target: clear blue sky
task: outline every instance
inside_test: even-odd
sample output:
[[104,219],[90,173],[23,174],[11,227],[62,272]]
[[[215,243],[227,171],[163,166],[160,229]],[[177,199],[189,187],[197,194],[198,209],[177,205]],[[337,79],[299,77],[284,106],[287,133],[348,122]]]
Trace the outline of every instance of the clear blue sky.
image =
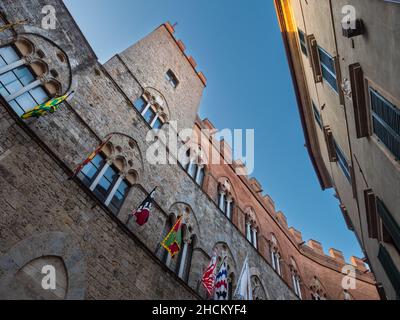
[[272,1],[258,0],[199,0],[195,1],[181,0],[64,0],[102,63],[114,54],[122,51],[166,21],[177,22],[176,36],[184,41],[189,54],[193,55],[198,64],[198,69],[204,72],[208,80],[201,107],[200,116],[209,118],[218,129],[231,128],[255,129],[255,176],[263,186],[265,192],[273,197],[278,210],[282,210],[287,216],[289,225],[302,231],[304,240],[313,239],[320,241],[326,253],[332,247],[343,251],[347,259],[352,255],[363,257],[354,235],[347,229],[332,190],[322,192],[304,145],[304,138],[282,41]]

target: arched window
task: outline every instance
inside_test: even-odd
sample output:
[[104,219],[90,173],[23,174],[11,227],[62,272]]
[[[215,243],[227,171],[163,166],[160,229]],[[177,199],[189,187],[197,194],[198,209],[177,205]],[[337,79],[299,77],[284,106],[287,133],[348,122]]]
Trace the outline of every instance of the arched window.
[[9,45],[0,48],[0,94],[10,105],[16,113],[20,116],[27,111],[38,105],[47,101],[49,97],[42,85],[41,81],[37,77],[30,66],[28,66],[26,61],[19,53],[13,45]]
[[281,259],[281,255],[278,248],[277,243],[276,237],[272,235],[270,243],[270,251],[271,263],[274,270],[281,276],[282,276]]
[[189,225],[189,227],[185,224],[182,230],[182,237],[183,241],[181,249],[178,258],[176,266],[175,272],[183,281],[188,282],[193,250],[197,239],[195,235],[191,235],[191,229]]
[[346,300],[353,300],[353,298],[350,293],[346,290],[344,290],[343,293],[343,299]]
[[224,182],[219,184],[218,205],[219,208],[229,220],[232,220],[234,207],[235,202],[232,194],[231,191],[232,188],[230,183],[226,180]]
[[298,270],[297,265],[292,257],[291,262],[290,269],[291,273],[292,283],[295,294],[300,298],[298,299],[302,299],[301,280]]
[[155,129],[159,129],[168,121],[168,117],[161,105],[164,103],[162,98],[158,97],[159,96],[154,96],[148,92],[146,92],[134,102],[134,106],[136,109],[150,126],[151,128]]
[[202,152],[200,147],[197,147],[197,150],[191,149],[188,150],[186,155],[187,157],[187,163],[184,167],[187,172],[197,184],[201,187],[203,186],[205,174],[205,168],[203,164],[202,157]]
[[314,279],[313,283],[310,288],[311,294],[311,299],[314,300],[327,300],[327,295],[320,282],[317,278],[318,277],[314,277]]
[[236,282],[235,276],[236,272],[236,266],[234,261],[230,250],[226,243],[219,243],[214,246],[213,252],[217,252],[219,258],[218,259],[216,274],[216,282],[220,283],[215,289],[214,300],[233,300],[234,289]]
[[267,296],[264,288],[258,276],[251,276],[251,283],[253,300],[267,300]]
[[257,249],[258,249],[258,230],[255,215],[254,209],[250,207],[246,209],[246,221],[245,219],[246,225],[246,237],[249,242]]
[[117,215],[130,189],[130,184],[123,173],[121,173],[114,163],[103,154],[99,153],[88,163],[83,168],[78,174],[78,178],[93,192],[96,197],[108,207],[113,213]]

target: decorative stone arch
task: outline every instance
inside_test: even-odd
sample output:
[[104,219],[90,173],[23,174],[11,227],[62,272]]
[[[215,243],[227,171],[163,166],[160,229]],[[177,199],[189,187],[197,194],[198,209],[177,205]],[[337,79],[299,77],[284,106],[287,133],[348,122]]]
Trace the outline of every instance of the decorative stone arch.
[[[65,274],[67,285],[64,298],[68,300],[83,300],[85,297],[85,276],[86,272],[85,259],[84,255],[75,239],[70,234],[59,232],[50,232],[32,236],[21,241],[0,258],[0,299],[33,299],[31,289],[35,287],[37,293],[40,285],[34,280],[29,282],[29,287],[25,286],[21,283],[18,283],[19,273],[24,272],[25,266],[37,263],[39,259],[53,258],[50,260],[55,262],[54,257],[57,261],[61,261],[66,270],[55,270]],[[40,270],[35,272],[42,272]]]
[[256,268],[250,268],[250,278],[253,291],[253,300],[270,300],[269,293],[265,290],[266,286],[264,285],[260,271]]
[[28,39],[24,37],[18,36],[14,42],[14,44],[17,48],[22,57],[26,57],[33,56],[36,50],[34,43]]
[[137,143],[135,139],[125,134],[117,132],[114,132],[107,135],[103,140],[104,141],[109,138],[111,139],[102,150],[105,155],[107,156],[107,160],[113,163],[120,171],[125,177],[130,177],[133,183],[139,183],[143,179],[144,171],[144,164],[142,154]]
[[213,250],[218,252],[220,256],[225,255],[227,256],[228,274],[228,281],[230,286],[229,289],[231,298],[233,298],[233,296],[235,289],[236,288],[239,275],[237,265],[234,254],[232,252],[229,246],[226,242],[220,241],[214,245]]
[[[280,274],[283,278],[285,274],[285,269],[282,267],[286,264],[283,254],[279,241],[276,236],[273,232],[271,232],[268,237],[269,251],[268,255],[271,261],[272,266],[277,272],[277,264],[279,263]],[[278,253],[279,257],[279,259],[275,259],[278,261],[273,261],[273,253]]]
[[174,220],[175,223],[179,216],[187,216],[187,221],[183,221],[184,225],[186,225],[187,229],[188,232],[190,237],[193,235],[197,235],[198,239],[202,239],[201,234],[200,225],[196,215],[194,211],[190,205],[184,202],[174,202],[176,203],[172,204],[168,211],[172,215],[175,217]]
[[234,199],[237,199],[237,194],[233,185],[230,179],[225,176],[224,176],[217,178],[218,186],[218,190],[221,191],[219,190],[226,192],[231,195]]
[[[217,197],[218,197],[217,201],[217,205],[228,217],[228,213],[231,214],[230,220],[237,225],[239,219],[238,214],[237,201],[238,197],[234,186],[229,178],[224,176],[217,179],[218,187]],[[227,207],[228,205],[227,203],[225,206],[224,202],[230,203],[229,204],[229,211]]]
[[252,206],[247,206],[244,211],[246,220],[247,219],[251,222],[252,226],[258,230],[259,233],[260,231],[260,225],[258,221],[259,221],[255,210]]
[[312,297],[316,297],[316,295],[322,299],[323,300],[328,300],[329,298],[326,288],[324,286],[317,276],[314,276],[309,286],[310,293]]
[[164,121],[164,123],[168,123],[171,119],[171,116],[169,106],[167,100],[163,94],[157,89],[153,87],[145,87],[143,90],[143,95],[147,100],[149,102],[156,108],[156,110],[160,117],[162,117]]
[[[0,46],[13,44],[17,47],[21,54],[25,51],[26,44],[29,44],[29,54],[24,57],[28,64],[34,63],[35,61],[40,60],[47,64],[47,72],[41,79],[44,87],[52,89],[52,84],[46,86],[47,83],[56,83],[61,86],[54,92],[50,90],[50,94],[60,95],[77,88],[78,84],[73,80],[71,63],[69,57],[65,50],[56,43],[47,37],[47,35],[43,29],[33,26],[26,26],[25,29],[29,29],[32,32],[27,32],[21,33],[4,41],[0,41]],[[59,59],[57,57],[61,55],[64,57],[64,63],[59,63]],[[57,74],[57,79],[49,73],[51,69],[53,74]]]
[[353,296],[349,290],[341,290],[339,294],[336,296],[338,296],[338,300],[356,300],[354,296],[354,294]]

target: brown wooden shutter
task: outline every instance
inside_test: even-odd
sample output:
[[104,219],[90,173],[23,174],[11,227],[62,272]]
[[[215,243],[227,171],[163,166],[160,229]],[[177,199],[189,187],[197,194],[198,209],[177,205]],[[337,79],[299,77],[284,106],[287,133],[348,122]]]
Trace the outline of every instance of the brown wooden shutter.
[[371,135],[369,123],[370,123],[369,114],[367,107],[365,94],[364,79],[364,75],[360,63],[356,63],[349,66],[350,82],[351,80],[352,97],[356,126],[357,138],[367,137]]
[[366,209],[366,213],[368,228],[369,237],[372,238],[376,239],[380,239],[379,225],[379,221],[377,213],[376,197],[372,190],[370,189],[364,191],[365,205]]
[[336,74],[336,79],[340,104],[344,106],[345,102],[345,99],[344,94],[342,88],[342,77],[341,73],[339,56],[335,56],[337,57],[334,57],[335,70]]
[[355,175],[355,171],[353,166],[349,165],[349,169],[350,173],[351,181],[353,196],[354,199],[356,199],[358,198],[357,191],[356,179]]
[[315,35],[310,35],[308,36],[307,37],[307,41],[308,51],[310,54],[310,58],[314,77],[315,83],[323,82],[322,81],[322,72],[321,68],[317,42],[314,36]]
[[349,230],[354,231],[354,227],[352,222],[349,216],[347,209],[344,205],[340,205],[340,208],[344,218],[347,226]]
[[325,138],[327,146],[328,152],[328,154],[330,162],[337,162],[337,156],[335,148],[335,144],[333,134],[329,126],[325,126],[324,129]]

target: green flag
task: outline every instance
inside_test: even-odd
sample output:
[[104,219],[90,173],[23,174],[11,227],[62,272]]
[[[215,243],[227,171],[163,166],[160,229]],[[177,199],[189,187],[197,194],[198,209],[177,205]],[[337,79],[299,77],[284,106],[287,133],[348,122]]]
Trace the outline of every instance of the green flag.
[[172,229],[167,236],[163,241],[161,244],[169,253],[172,257],[179,253],[181,245],[182,239],[182,217],[180,217]]
[[32,109],[24,113],[21,117],[23,119],[28,119],[33,117],[37,118],[42,116],[47,113],[54,113],[62,102],[65,101],[72,92],[70,94],[66,94],[62,96],[54,98],[44,103],[39,105]]

